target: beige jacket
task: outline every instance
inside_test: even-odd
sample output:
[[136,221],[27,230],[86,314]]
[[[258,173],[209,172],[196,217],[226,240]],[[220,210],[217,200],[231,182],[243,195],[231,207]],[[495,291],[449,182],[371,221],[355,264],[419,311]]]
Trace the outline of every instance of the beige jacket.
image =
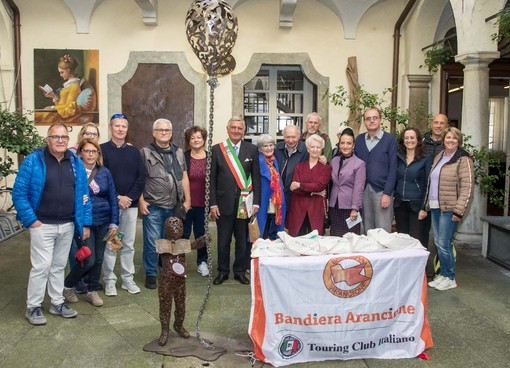
[[[456,216],[461,217],[464,215],[470,205],[474,189],[474,170],[473,161],[469,154],[461,148],[459,148],[449,162],[446,163],[441,169],[439,177],[439,203],[441,211],[452,211]],[[443,155],[444,149],[435,157],[432,166],[431,172],[433,171]],[[430,175],[425,199],[426,209],[430,210],[428,203],[428,198],[430,186]]]

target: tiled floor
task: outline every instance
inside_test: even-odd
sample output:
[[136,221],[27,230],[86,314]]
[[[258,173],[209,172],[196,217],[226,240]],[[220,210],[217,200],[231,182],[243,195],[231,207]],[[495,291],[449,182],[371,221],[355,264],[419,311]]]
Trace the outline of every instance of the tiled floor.
[[[143,287],[144,277],[141,267],[141,229],[139,228],[136,247],[137,282],[142,290],[140,294],[130,295],[117,285],[119,295],[115,297],[104,297],[104,307],[94,308],[80,295],[80,302],[72,305],[79,313],[78,318],[67,320],[46,313],[48,325],[36,327],[30,325],[24,318],[27,279],[30,267],[27,231],[0,244],[0,367],[196,367],[251,367],[246,351],[252,348],[247,331],[251,299],[249,286],[242,285],[231,278],[221,286],[212,286],[210,295],[200,328],[202,336],[229,350],[216,361],[206,362],[194,357],[177,358],[144,352],[142,347],[159,336],[158,307],[157,290],[148,290]],[[394,368],[425,367],[463,368],[470,367],[498,368],[510,367],[510,273],[480,256],[480,249],[458,246],[457,289],[443,292],[429,290],[429,316],[435,347],[428,350],[429,361],[419,359],[334,361],[293,365],[297,367],[390,367]],[[187,314],[185,326],[193,335],[198,312],[203,302],[208,280],[197,273],[193,254],[188,259],[187,300]],[[254,367],[270,366],[256,361]],[[48,311],[49,303],[46,299],[43,307]],[[217,257],[213,254],[214,270]]]

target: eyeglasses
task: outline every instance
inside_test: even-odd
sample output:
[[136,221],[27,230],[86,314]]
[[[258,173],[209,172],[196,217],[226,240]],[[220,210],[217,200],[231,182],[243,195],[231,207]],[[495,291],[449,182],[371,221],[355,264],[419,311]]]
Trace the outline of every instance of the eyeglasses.
[[168,134],[172,132],[172,129],[155,129],[153,130],[159,133],[166,134]]
[[92,150],[82,149],[81,152],[86,154],[90,154],[89,155],[91,154],[94,155],[98,154],[98,151],[96,150]]
[[369,117],[365,117],[364,120],[367,121],[376,121],[380,119],[380,117],[376,116],[373,116]]
[[67,135],[51,135],[47,137],[54,141],[60,141],[58,140],[64,141],[64,142],[69,140],[69,136]]
[[110,120],[121,118],[127,120],[127,116],[126,115],[121,113],[119,113],[112,115],[112,116]]
[[84,132],[83,135],[86,136],[91,136],[96,137],[100,134],[93,132]]

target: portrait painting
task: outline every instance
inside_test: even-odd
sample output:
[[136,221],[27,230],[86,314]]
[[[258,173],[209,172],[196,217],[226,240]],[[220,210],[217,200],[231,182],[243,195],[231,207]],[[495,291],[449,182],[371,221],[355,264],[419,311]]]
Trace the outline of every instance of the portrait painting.
[[89,123],[99,124],[98,90],[99,76],[99,50],[49,49],[34,49],[34,117],[37,125],[49,125],[59,122],[68,125],[83,125]]

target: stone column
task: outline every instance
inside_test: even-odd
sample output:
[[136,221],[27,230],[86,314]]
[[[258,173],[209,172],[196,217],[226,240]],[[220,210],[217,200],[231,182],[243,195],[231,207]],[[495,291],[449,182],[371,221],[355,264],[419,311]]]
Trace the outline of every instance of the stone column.
[[[462,115],[461,129],[463,134],[471,136],[469,143],[479,149],[483,146],[488,146],[489,112],[489,71],[488,64],[499,57],[499,52],[475,52],[456,55],[455,60],[465,65],[464,72],[464,81]],[[482,237],[482,225],[480,217],[486,215],[486,196],[481,194],[477,185],[474,192],[474,197],[470,208],[467,214],[463,219],[460,225],[455,239],[464,243],[480,244]]]
[[428,121],[427,117],[429,110],[429,94],[430,82],[432,79],[432,75],[428,74],[427,75],[409,74],[407,76],[409,83],[409,110],[410,112],[409,125],[417,128],[423,133],[428,129]]

